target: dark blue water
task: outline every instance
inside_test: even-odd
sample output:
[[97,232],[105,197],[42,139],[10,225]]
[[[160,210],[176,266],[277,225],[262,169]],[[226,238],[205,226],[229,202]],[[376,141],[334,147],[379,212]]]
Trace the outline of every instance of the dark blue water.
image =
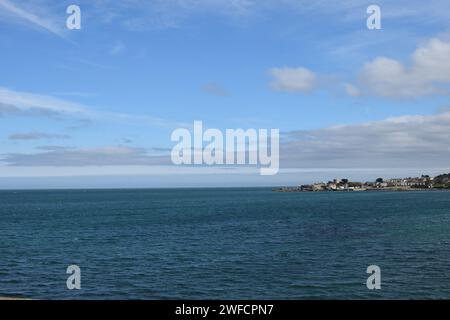
[[[200,189],[182,190],[0,191],[0,296],[19,296],[42,299],[253,299],[394,298],[450,298],[450,192],[310,193],[276,193],[266,189]],[[374,264],[381,267],[382,290],[370,291],[366,288],[366,267]],[[66,285],[66,267],[73,264],[81,267],[81,290],[67,290]]]

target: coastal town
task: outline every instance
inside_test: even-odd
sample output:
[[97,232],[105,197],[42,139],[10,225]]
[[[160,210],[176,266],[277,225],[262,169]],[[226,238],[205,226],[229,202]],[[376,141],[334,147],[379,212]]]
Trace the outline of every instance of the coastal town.
[[434,177],[427,175],[423,175],[419,177],[398,178],[388,179],[379,178],[371,182],[354,182],[347,179],[335,179],[331,181],[298,186],[294,187],[285,187],[274,190],[280,192],[308,192],[341,191],[345,192],[350,191],[403,191],[430,190],[435,190],[450,189],[450,173],[448,174],[444,174]]

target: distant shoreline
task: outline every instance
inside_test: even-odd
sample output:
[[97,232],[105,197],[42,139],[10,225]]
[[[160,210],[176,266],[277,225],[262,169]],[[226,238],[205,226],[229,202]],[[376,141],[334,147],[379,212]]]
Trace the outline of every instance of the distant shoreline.
[[321,182],[293,187],[283,187],[273,190],[279,192],[399,192],[422,191],[450,190],[450,174],[442,174],[435,177],[431,177],[428,175],[423,175],[420,177],[414,177],[387,179],[379,178],[372,182],[361,182],[351,181],[348,179],[336,179],[325,182]]
[[314,190],[316,191],[308,190],[302,190],[297,187],[285,187],[281,188],[273,189],[274,192],[283,193],[354,193],[377,192],[421,192],[419,191],[434,192],[445,191],[450,192],[449,189],[428,188],[418,189],[420,188],[402,189],[397,188],[393,189],[387,189],[379,188],[360,190]]

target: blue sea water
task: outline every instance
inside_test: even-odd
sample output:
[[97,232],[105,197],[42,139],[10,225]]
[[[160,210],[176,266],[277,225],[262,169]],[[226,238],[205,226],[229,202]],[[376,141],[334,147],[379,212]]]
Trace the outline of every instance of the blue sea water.
[[[0,191],[0,296],[18,296],[40,299],[381,299],[450,298],[450,192],[282,193],[273,192],[269,189],[179,189],[168,190],[133,190]],[[66,268],[73,263],[81,267],[81,290],[68,290],[66,286]],[[382,290],[367,290],[368,265],[377,265],[381,268]]]

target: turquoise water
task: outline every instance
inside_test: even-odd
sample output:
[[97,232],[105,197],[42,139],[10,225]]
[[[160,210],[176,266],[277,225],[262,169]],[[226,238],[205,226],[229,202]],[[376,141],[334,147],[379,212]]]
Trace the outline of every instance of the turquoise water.
[[[0,295],[50,299],[260,299],[388,298],[450,298],[450,192],[276,193],[268,189],[181,189],[174,190],[10,191],[0,191]],[[374,264],[381,267],[382,290],[370,291],[366,288],[366,267]],[[81,290],[67,290],[66,285],[66,268],[73,263],[81,267]]]

